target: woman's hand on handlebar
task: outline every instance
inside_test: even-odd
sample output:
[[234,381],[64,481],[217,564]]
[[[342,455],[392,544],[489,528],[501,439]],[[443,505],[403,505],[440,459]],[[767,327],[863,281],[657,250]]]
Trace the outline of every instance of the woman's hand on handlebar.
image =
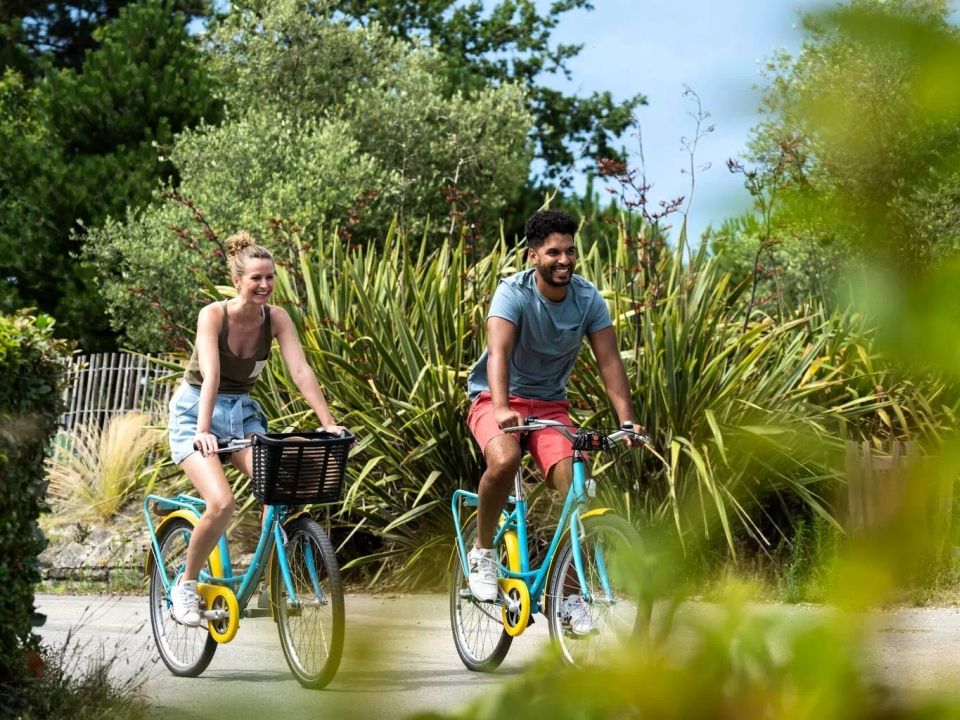
[[328,433],[338,436],[342,435],[346,429],[346,427],[333,423],[322,425],[322,430]]
[[194,438],[193,444],[194,448],[201,452],[203,457],[207,457],[217,454],[219,447],[217,437],[211,433],[207,432],[197,432]]

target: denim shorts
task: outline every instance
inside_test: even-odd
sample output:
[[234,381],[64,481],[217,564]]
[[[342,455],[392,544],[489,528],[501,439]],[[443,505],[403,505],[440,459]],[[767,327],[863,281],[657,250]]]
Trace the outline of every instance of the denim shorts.
[[[219,438],[241,438],[253,433],[266,433],[267,420],[260,405],[247,394],[224,394],[216,395],[211,423],[210,432]],[[197,415],[200,398],[200,389],[183,381],[174,393],[169,404],[168,435],[172,458],[175,464],[179,464],[195,451],[193,444],[197,430]]]

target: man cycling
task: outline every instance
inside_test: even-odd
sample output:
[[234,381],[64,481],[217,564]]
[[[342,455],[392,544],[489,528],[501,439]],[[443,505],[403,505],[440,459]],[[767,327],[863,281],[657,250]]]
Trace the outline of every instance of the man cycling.
[[[502,428],[522,425],[526,415],[570,424],[567,396],[567,383],[585,335],[591,344],[606,391],[622,425],[632,423],[633,413],[629,386],[607,306],[594,285],[575,273],[577,220],[565,212],[549,210],[537,212],[526,221],[525,232],[531,267],[501,281],[495,292],[487,318],[487,347],[468,375],[468,393],[472,403],[466,422],[485,456],[487,467],[479,482],[477,518],[478,534],[476,546],[468,553],[470,590],[478,600],[494,601],[498,594],[496,562],[491,552],[499,515],[513,487],[513,480],[522,458],[517,435],[504,433]],[[572,478],[572,446],[560,433],[542,432],[531,434],[527,448],[550,487],[565,495]],[[585,615],[574,610],[573,630],[578,632],[576,617]]]

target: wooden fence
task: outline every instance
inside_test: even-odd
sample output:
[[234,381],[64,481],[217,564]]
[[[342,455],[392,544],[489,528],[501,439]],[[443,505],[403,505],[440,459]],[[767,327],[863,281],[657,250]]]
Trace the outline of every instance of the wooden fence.
[[[913,442],[894,442],[885,451],[877,451],[867,442],[860,443],[848,441],[846,445],[846,474],[848,485],[848,530],[855,534],[888,525],[902,509],[905,502],[922,503],[922,519],[936,543],[950,542],[954,485],[952,476],[938,470]],[[923,484],[911,488],[910,482]]]
[[156,358],[120,352],[73,356],[67,366],[63,398],[67,409],[60,419],[62,428],[69,429],[79,424],[95,422],[102,425],[108,419],[119,414],[136,411],[145,412],[159,420],[166,415],[166,406],[175,384],[164,379],[172,373],[168,368],[160,364]]

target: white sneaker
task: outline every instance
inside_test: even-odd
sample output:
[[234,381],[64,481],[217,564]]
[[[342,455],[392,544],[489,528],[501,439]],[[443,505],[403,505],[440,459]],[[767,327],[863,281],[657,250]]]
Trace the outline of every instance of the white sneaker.
[[199,597],[197,591],[197,581],[185,581],[181,580],[175,584],[171,590],[171,596],[172,606],[171,611],[173,619],[183,625],[190,627],[196,627],[200,625],[201,619],[199,607]]
[[580,635],[585,635],[591,633],[594,627],[592,618],[587,604],[580,595],[574,595],[568,596],[561,606],[561,622],[575,634]]
[[471,591],[478,600],[491,602],[496,600],[498,596],[497,567],[491,550],[473,547],[467,555],[469,571],[468,583]]

